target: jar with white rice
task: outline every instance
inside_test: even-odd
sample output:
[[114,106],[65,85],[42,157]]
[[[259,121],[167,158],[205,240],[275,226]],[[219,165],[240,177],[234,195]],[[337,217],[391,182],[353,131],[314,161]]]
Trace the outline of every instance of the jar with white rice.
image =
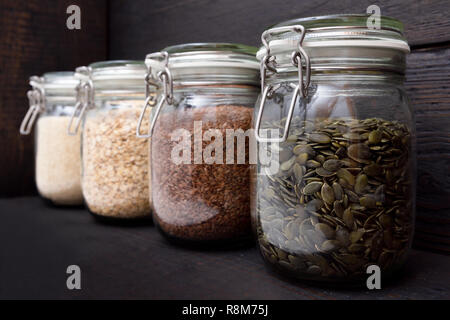
[[30,78],[30,84],[33,88],[28,93],[30,107],[21,125],[20,132],[24,136],[30,134],[35,122],[35,177],[37,189],[41,196],[56,205],[81,205],[83,201],[81,186],[80,143],[80,133],[72,136],[67,134],[67,127],[76,102],[76,88],[79,81],[75,79],[73,72],[53,72],[45,74],[41,77],[34,76]]

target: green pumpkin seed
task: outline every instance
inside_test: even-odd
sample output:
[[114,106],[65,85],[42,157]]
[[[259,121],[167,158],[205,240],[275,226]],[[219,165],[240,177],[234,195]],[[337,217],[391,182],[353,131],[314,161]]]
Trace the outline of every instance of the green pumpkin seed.
[[334,192],[335,198],[335,199],[340,200],[344,199],[343,198],[344,193],[342,188],[340,184],[336,182],[333,182],[332,187]]
[[293,167],[294,176],[295,176],[297,182],[301,182],[302,181],[304,172],[302,166],[296,163]]
[[333,205],[333,208],[337,217],[342,218],[343,218],[343,215],[345,208],[342,201],[338,200],[336,200]]
[[323,183],[322,182],[318,182],[314,181],[315,182],[310,182],[310,183],[306,185],[303,191],[304,194],[307,195],[311,195],[317,192],[321,189]]
[[335,230],[328,225],[324,223],[317,223],[315,226],[316,231],[319,232],[325,236],[325,238],[329,239],[333,239],[335,236]]
[[368,179],[366,175],[365,174],[361,174],[357,176],[354,189],[356,193],[361,194],[364,192],[368,184]]
[[355,183],[355,177],[347,170],[348,169],[342,168],[337,171],[337,176],[342,179],[346,181],[349,185],[353,186]]
[[315,212],[320,210],[323,206],[324,204],[322,200],[318,199],[314,199],[310,201],[306,204],[306,207],[307,211],[311,212]]
[[326,134],[317,133],[313,133],[309,135],[309,140],[313,142],[322,144],[326,144],[331,142],[331,138]]
[[293,149],[293,153],[296,155],[301,155],[299,154],[305,153],[312,157],[313,157],[317,154],[316,153],[313,148],[309,145],[296,145]]
[[362,238],[365,232],[365,230],[363,229],[359,229],[350,233],[350,240],[352,243],[356,243],[357,242]]
[[342,162],[340,160],[332,159],[328,159],[330,160],[326,160],[323,164],[323,168],[328,171],[334,172],[338,170],[342,166]]
[[332,188],[325,182],[322,186],[321,191],[321,195],[324,202],[332,205],[335,200],[334,192]]
[[330,177],[334,175],[335,173],[328,171],[322,167],[320,167],[315,170],[318,175],[322,177]]
[[295,161],[295,157],[290,158],[289,160],[282,163],[280,168],[281,168],[282,171],[287,171],[291,168]]
[[361,143],[359,144],[353,144],[348,148],[347,155],[352,159],[358,162],[366,163],[367,159],[371,158],[371,152],[369,148],[366,144]]
[[379,130],[375,130],[369,133],[368,140],[369,144],[377,144],[381,142],[382,136],[381,132],[377,131]]
[[364,172],[368,175],[373,177],[380,176],[378,175],[382,174],[382,167],[376,163],[372,163],[364,167]]
[[313,265],[309,267],[308,266],[307,273],[308,273],[312,275],[318,275],[322,273],[322,269],[318,266],[317,265]]
[[[257,229],[261,252],[266,260],[293,272],[323,278],[344,278],[350,276],[365,275],[365,266],[376,263],[384,270],[396,265],[404,256],[411,242],[412,223],[411,178],[409,164],[410,145],[411,141],[408,129],[404,124],[374,118],[361,120],[349,119],[327,119],[314,122],[293,117],[287,142],[265,149],[274,152],[279,151],[281,169],[277,174],[265,170],[266,175],[258,176],[258,204],[256,210],[259,217]],[[284,120],[267,123],[267,128],[284,128]]]
[[353,213],[352,213],[350,208],[347,208],[344,212],[343,216],[343,220],[345,224],[346,224],[349,229],[353,228],[354,222]]
[[376,206],[376,202],[374,198],[369,196],[364,196],[359,199],[361,206],[368,208],[372,208]]
[[334,251],[338,250],[340,246],[340,244],[338,241],[334,240],[327,240],[323,242],[321,246],[321,250],[328,253]]
[[343,135],[343,137],[351,142],[357,142],[365,140],[363,139],[365,138],[361,135],[357,133],[353,133],[351,132]]
[[296,162],[300,164],[301,165],[305,165],[307,161],[309,156],[308,155],[307,153],[300,153],[296,158]]
[[321,166],[320,162],[313,160],[310,160],[306,161],[306,167],[309,168],[319,168]]
[[346,247],[351,243],[350,238],[349,232],[346,229],[342,227],[338,227],[337,231],[336,232],[336,240],[342,245],[340,246]]

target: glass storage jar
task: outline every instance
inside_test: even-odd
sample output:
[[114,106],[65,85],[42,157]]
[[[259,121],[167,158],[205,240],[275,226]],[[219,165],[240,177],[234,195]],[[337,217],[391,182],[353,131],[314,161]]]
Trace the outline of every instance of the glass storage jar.
[[152,170],[153,217],[155,225],[170,239],[187,244],[223,243],[232,240],[236,243],[251,236],[249,184],[250,186],[249,163],[249,144],[246,139],[250,136],[252,113],[259,90],[259,65],[255,57],[256,48],[234,44],[212,43],[178,45],[167,48],[162,52],[148,55],[146,61],[148,68],[148,93],[155,92],[152,88],[157,87],[156,95],[149,95],[148,105],[156,105],[152,114],[151,162]]
[[81,173],[80,164],[80,135],[71,136],[67,135],[66,129],[75,105],[77,81],[74,77],[73,72],[52,72],[44,74],[42,77],[34,76],[30,78],[30,84],[33,89],[28,92],[30,107],[20,127],[20,133],[24,135],[30,134],[35,121],[35,179],[38,192],[44,198],[57,205],[83,205],[80,177]]
[[124,221],[133,219],[150,217],[149,185],[148,176],[148,142],[135,136],[137,121],[145,100],[145,66],[143,62],[133,61],[106,61],[92,64],[88,67],[79,67],[76,73],[80,80],[80,93],[77,107],[69,131],[76,132],[82,122],[82,149],[81,153],[82,165],[82,189],[85,202],[90,211],[97,217],[106,218],[110,221]]
[[368,265],[380,266],[381,277],[390,275],[404,263],[412,241],[415,212],[415,122],[403,85],[408,45],[402,33],[403,27],[399,21],[381,16],[381,29],[367,29],[365,15],[336,15],[287,21],[265,31],[262,36],[263,45],[257,55],[261,63],[262,92],[255,110],[255,129],[259,159],[252,176],[252,221],[262,256],[266,263],[282,273],[306,280],[329,282],[366,283]]

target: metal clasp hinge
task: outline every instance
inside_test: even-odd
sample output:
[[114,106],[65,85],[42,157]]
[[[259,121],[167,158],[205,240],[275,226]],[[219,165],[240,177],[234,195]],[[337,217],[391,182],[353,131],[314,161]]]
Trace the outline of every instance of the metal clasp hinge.
[[38,116],[43,110],[44,96],[42,91],[37,89],[27,91],[27,95],[29,102],[29,108],[24,118],[21,123],[20,128],[20,134],[25,135],[29,135],[36,120]]
[[[73,136],[77,134],[86,110],[91,107],[92,107],[94,98],[94,87],[91,79],[89,77],[89,81],[81,80],[80,81],[76,88],[76,103],[72,114],[70,118],[69,123],[67,130],[67,135]],[[90,76],[91,70],[89,67],[81,67],[77,69],[76,73],[82,73]],[[75,118],[77,119],[75,123],[75,127],[72,131],[73,122]]]
[[[308,89],[310,82],[311,73],[310,58],[302,46],[305,35],[305,28],[301,25],[295,25],[293,26],[280,27],[267,30],[263,33],[261,39],[266,49],[266,54],[261,61],[261,81],[262,95],[255,126],[255,137],[258,142],[276,142],[274,143],[286,142],[296,103],[299,95],[306,99],[308,93]],[[267,38],[275,33],[287,32],[285,31],[294,31],[300,34],[297,50],[292,52],[291,59],[292,64],[298,69],[298,84],[295,86],[293,96],[289,107],[288,114],[285,125],[283,135],[278,138],[269,138],[261,137],[259,134],[264,107],[267,98],[271,98],[276,90],[281,86],[280,84],[274,85],[266,85],[267,70],[276,73],[275,64],[275,56],[270,55],[270,47]],[[303,70],[302,59],[304,60],[305,67],[305,71]]]
[[40,113],[44,111],[45,98],[45,94],[43,86],[44,80],[42,77],[36,76],[32,76],[29,81],[33,89],[28,91],[27,95],[29,102],[29,108],[24,118],[21,123],[19,131],[23,135],[29,135],[37,118]]
[[[167,52],[163,51],[147,55],[146,60],[147,69],[146,82],[146,99],[144,107],[140,115],[136,129],[136,136],[140,138],[151,138],[152,136],[155,125],[163,105],[166,101],[169,105],[173,105],[173,81],[171,73],[168,67],[168,60],[169,56]],[[163,95],[156,108],[147,134],[141,134],[142,123],[145,116],[146,111],[149,106],[153,107],[156,103],[157,99],[157,95],[151,92],[150,87],[154,87],[159,88],[159,84],[161,81],[163,85]],[[156,77],[153,75],[150,61],[156,59],[162,60],[165,69],[157,73]]]

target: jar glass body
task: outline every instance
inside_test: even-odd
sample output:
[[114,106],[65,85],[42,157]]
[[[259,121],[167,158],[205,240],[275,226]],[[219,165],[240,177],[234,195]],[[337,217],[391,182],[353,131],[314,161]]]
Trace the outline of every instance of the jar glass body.
[[[255,86],[234,85],[192,86],[174,89],[174,101],[172,105],[164,104],[156,123],[151,140],[151,152],[153,208],[154,222],[165,235],[172,239],[192,244],[239,240],[251,236],[250,219],[250,205],[249,188],[250,182],[248,157],[249,151],[249,144],[246,138],[251,136],[251,122],[254,106],[259,90]],[[232,134],[240,132],[241,138],[234,139]],[[237,149],[226,143],[234,143],[237,139]]]
[[145,218],[150,216],[150,210],[148,176],[148,141],[139,139],[135,135],[136,126],[145,98],[143,90],[122,92],[111,90],[107,92],[95,92],[95,107],[88,109],[83,119],[82,132],[82,183],[83,195],[87,206],[93,214],[103,217],[123,219]]
[[39,194],[44,198],[57,205],[82,205],[83,201],[81,186],[80,143],[80,134],[72,136],[67,134],[67,128],[75,103],[74,97],[47,97],[45,104],[45,109],[40,115],[36,122],[35,129],[35,174],[36,184]]
[[[333,282],[365,281],[367,277],[366,270],[369,265],[380,266],[382,276],[388,276],[403,264],[411,245],[414,227],[415,207],[415,122],[403,86],[403,77],[386,74],[338,73],[332,74],[313,75],[307,98],[298,98],[286,142],[268,144],[258,143],[259,152],[269,150],[267,165],[257,164],[252,173],[252,223],[264,261],[282,273],[306,280]],[[269,81],[280,83],[281,87],[266,102],[260,128],[284,130],[287,114],[292,97],[293,88],[299,79],[287,74]]]

